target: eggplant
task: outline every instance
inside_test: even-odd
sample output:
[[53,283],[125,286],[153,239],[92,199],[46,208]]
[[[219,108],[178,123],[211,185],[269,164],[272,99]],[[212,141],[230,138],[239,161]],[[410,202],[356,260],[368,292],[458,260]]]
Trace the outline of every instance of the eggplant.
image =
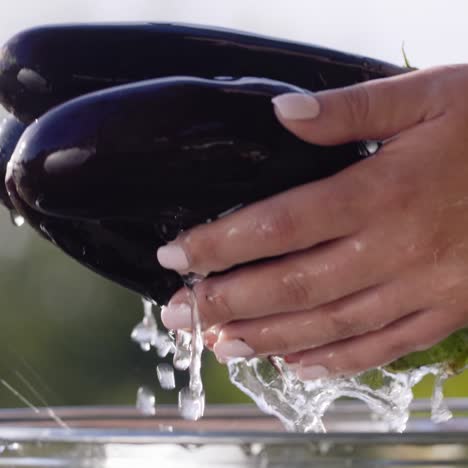
[[[26,127],[26,125],[11,115],[4,117],[0,124],[0,175],[5,175],[6,171],[6,167],[11,157],[19,139]],[[7,194],[6,188],[4,184],[0,182],[0,201],[2,201],[8,209],[12,210],[13,206]]]
[[21,32],[8,41],[0,51],[0,104],[27,125],[53,107],[75,97],[109,87],[154,78],[183,75],[207,78],[224,77],[238,78],[249,76],[273,79],[290,83],[307,89],[318,90],[344,86],[371,79],[402,73],[405,69],[383,62],[314,46],[221,29],[170,23],[162,24],[143,23],[139,24],[78,24],[41,26]]
[[182,230],[216,217],[234,207],[245,205],[298,185],[331,175],[367,156],[366,146],[360,142],[332,147],[320,147],[303,142],[280,126],[272,111],[271,97],[287,92],[303,92],[300,88],[273,80],[248,78],[229,81],[210,80],[191,77],[176,77],[145,81],[89,94],[68,102],[50,111],[26,129],[9,164],[6,181],[10,196],[17,210],[38,230],[71,256],[95,271],[160,303],[165,303],[182,284],[177,274],[161,268],[155,258],[156,250]]
[[[402,68],[375,60],[309,45],[284,41],[226,30],[187,25],[142,23],[137,24],[54,25],[35,28],[20,33],[7,42],[0,52],[0,102],[25,125],[31,124],[18,145],[8,178],[9,197],[4,200],[8,207],[12,204],[39,232],[76,259],[98,272],[160,303],[164,303],[181,284],[177,275],[161,269],[153,257],[158,246],[174,237],[181,230],[212,218],[231,207],[252,202],[296,185],[330,175],[365,156],[366,150],[360,142],[335,148],[322,148],[307,145],[286,132],[276,121],[271,110],[270,98],[276,94],[301,88],[321,90],[405,72]],[[160,78],[187,74],[193,78]],[[249,79],[234,79],[243,76],[261,77]]]

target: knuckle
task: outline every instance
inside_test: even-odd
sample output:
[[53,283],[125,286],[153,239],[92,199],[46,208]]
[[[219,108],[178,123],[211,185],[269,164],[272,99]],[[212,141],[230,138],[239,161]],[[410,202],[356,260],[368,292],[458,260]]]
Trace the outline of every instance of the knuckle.
[[304,274],[300,272],[290,272],[283,276],[281,283],[282,284],[282,288],[283,303],[296,306],[301,308],[309,306],[311,302],[311,289]]
[[274,242],[275,244],[282,245],[293,237],[296,231],[296,223],[289,207],[276,204],[275,205],[267,208],[267,215],[256,224],[256,231],[262,241]]
[[328,307],[325,313],[327,336],[334,341],[336,340],[348,338],[354,336],[363,332],[363,326],[357,321],[356,321],[346,313],[346,310],[340,307]]
[[[184,250],[189,260],[190,264],[198,273],[207,274],[212,270],[217,270],[219,265],[222,265],[222,259],[219,236],[211,233],[211,229],[207,229],[207,226],[203,225],[181,234],[181,242],[182,240]],[[205,271],[205,267],[209,269],[209,271]]]
[[234,314],[222,290],[216,286],[214,281],[207,279],[195,285],[194,292],[199,310],[201,320],[203,328],[210,327],[214,325],[227,323],[233,320]]

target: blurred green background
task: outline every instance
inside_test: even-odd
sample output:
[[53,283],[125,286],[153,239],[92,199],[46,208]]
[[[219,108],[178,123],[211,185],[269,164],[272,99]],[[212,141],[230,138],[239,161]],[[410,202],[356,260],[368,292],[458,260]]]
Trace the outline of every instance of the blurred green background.
[[[85,269],[33,233],[27,226],[17,228],[11,224],[8,213],[2,209],[0,218],[0,408],[25,406],[4,383],[25,394],[35,404],[61,405],[134,404],[138,387],[144,384],[154,389],[158,402],[175,402],[177,392],[164,391],[158,387],[155,368],[160,361],[154,351],[145,353],[130,338],[131,331],[142,316],[142,305],[139,297]],[[145,0],[84,0],[80,2],[65,0],[17,0],[13,3],[0,0],[0,44],[20,29],[43,23],[81,21],[177,21],[223,26],[290,38],[369,55],[401,64],[401,42],[406,40],[406,50],[413,65],[422,66],[450,62],[468,62],[467,30],[464,25],[456,27],[468,14],[468,4],[461,2],[441,10],[439,1],[426,0],[424,19],[420,14],[420,8],[402,0],[378,4],[370,0],[357,0],[352,2],[301,0],[258,0],[254,2],[243,0],[191,0],[169,1]],[[225,369],[206,352],[203,371],[208,403],[245,402],[250,400],[229,383]],[[468,374],[451,380],[446,385],[447,396],[468,396]],[[427,380],[416,389],[417,396],[429,396],[431,383]],[[186,372],[175,375],[180,388],[187,380]]]

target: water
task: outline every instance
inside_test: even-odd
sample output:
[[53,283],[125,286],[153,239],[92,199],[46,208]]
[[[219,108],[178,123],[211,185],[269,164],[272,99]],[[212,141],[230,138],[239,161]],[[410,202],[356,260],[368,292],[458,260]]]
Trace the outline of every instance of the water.
[[154,393],[148,388],[143,386],[138,389],[137,394],[136,407],[138,411],[145,415],[152,416],[156,414],[156,399]]
[[20,227],[24,225],[25,221],[24,217],[19,214],[16,210],[12,209],[11,211],[10,209],[10,215],[12,223],[17,227]]
[[175,380],[174,369],[170,364],[166,363],[162,363],[157,365],[156,369],[158,378],[161,388],[168,390],[174,389],[176,385],[175,384]]
[[436,380],[432,402],[432,421],[437,422],[444,422],[452,417],[443,400],[442,384],[449,377],[443,366],[428,366],[406,372],[391,373],[383,369],[369,371],[352,378],[327,378],[306,382],[299,380],[294,372],[281,358],[275,358],[274,365],[266,360],[255,358],[248,360],[239,358],[230,360],[228,366],[231,382],[255,401],[260,410],[279,418],[288,431],[305,432],[326,432],[322,417],[337,399],[344,397],[358,399],[366,403],[376,418],[381,421],[383,431],[404,432],[409,418],[409,406],[413,398],[412,388],[427,375],[432,374],[436,376]]
[[[159,356],[164,358],[168,353],[173,353],[173,365],[178,370],[189,370],[190,376],[189,385],[179,391],[179,406],[181,417],[192,420],[197,420],[203,416],[205,405],[205,395],[201,376],[202,356],[204,348],[203,337],[197,303],[192,287],[204,278],[200,276],[191,274],[183,278],[186,286],[190,291],[192,315],[192,332],[178,330],[175,335],[175,342],[172,334],[163,332],[158,329],[156,320],[152,311],[152,303],[143,298],[144,313],[143,320],[135,326],[131,334],[131,338],[140,345],[143,351],[149,351],[152,347],[156,349]],[[155,414],[155,397],[148,389],[142,387],[138,390],[137,401],[137,408],[145,414]],[[175,388],[175,381],[174,370],[170,364],[162,363],[157,366],[157,374],[161,388],[169,390]]]
[[142,321],[135,326],[131,334],[131,338],[140,345],[141,349],[146,352],[150,350],[152,345],[154,346],[158,340],[158,329],[156,321],[154,316],[152,312],[152,304],[148,301],[146,299],[142,299],[143,304],[144,308],[144,316]]
[[131,339],[138,343],[143,351],[148,352],[153,347],[157,352],[160,357],[164,357],[171,352],[174,352],[175,346],[170,336],[165,332],[158,329],[157,323],[152,311],[153,304],[144,298],[142,299],[144,310],[144,315],[142,321],[135,326],[131,334]]
[[449,378],[449,374],[447,374],[442,368],[441,372],[436,373],[434,386],[431,404],[431,418],[433,422],[438,423],[442,423],[447,421],[451,419],[453,415],[448,408],[446,403],[444,400],[443,389],[443,385],[445,381]]
[[175,350],[173,360],[174,367],[179,370],[186,370],[189,368],[191,359],[191,343],[192,337],[191,333],[183,330],[178,330],[176,333],[176,339]]
[[203,280],[203,276],[192,274],[184,277],[184,283],[190,292],[192,316],[192,326],[190,354],[190,363],[189,367],[190,375],[189,386],[179,391],[179,407],[180,413],[185,419],[198,420],[203,416],[205,407],[205,396],[201,374],[202,358],[204,347],[203,337],[198,305],[193,288],[197,283]]
[[205,395],[203,390],[199,393],[193,390],[189,386],[184,388],[179,392],[178,401],[178,405],[180,414],[184,419],[193,420],[198,420],[203,416],[205,408]]
[[[432,419],[435,423],[448,421],[452,416],[443,399],[443,383],[450,376],[442,365],[427,366],[405,372],[390,372],[381,368],[366,372],[351,378],[326,378],[304,382],[297,377],[294,367],[287,365],[281,357],[272,357],[268,360],[257,358],[247,360],[242,358],[232,359],[227,363],[231,382],[251,398],[261,410],[280,419],[287,430],[293,432],[327,432],[323,421],[324,415],[334,402],[343,397],[358,399],[366,403],[384,431],[404,432],[410,415],[409,407],[413,397],[412,388],[427,375],[432,374],[436,377],[432,402]],[[168,363],[157,364],[157,374],[161,388],[169,390],[175,388],[174,369],[190,371],[189,385],[179,391],[178,399],[179,413],[184,419],[197,420],[203,416],[205,408],[205,395],[201,376],[203,339],[198,307],[193,288],[203,277],[191,274],[183,278],[190,293],[192,316],[192,331],[178,330],[175,336],[158,330],[151,302],[144,300],[144,318],[133,330],[132,337],[146,351],[154,347],[160,356],[173,353],[174,368]],[[137,397],[137,408],[146,415],[155,415],[155,395],[145,387],[140,387]]]

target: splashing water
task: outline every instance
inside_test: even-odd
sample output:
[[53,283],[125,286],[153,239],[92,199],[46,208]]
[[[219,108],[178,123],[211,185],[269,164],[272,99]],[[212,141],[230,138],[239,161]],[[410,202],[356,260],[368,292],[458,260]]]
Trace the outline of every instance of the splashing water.
[[[404,372],[391,372],[382,368],[372,370],[350,378],[327,378],[304,382],[299,380],[293,367],[289,366],[279,356],[267,360],[258,358],[248,359],[231,359],[228,363],[229,376],[232,383],[251,398],[261,410],[280,419],[287,431],[306,432],[326,432],[323,419],[327,410],[334,401],[343,397],[358,399],[366,403],[376,418],[381,421],[383,430],[398,432],[404,431],[409,417],[409,407],[413,397],[412,388],[428,374],[436,376],[432,401],[432,421],[444,422],[453,417],[443,399],[443,384],[450,374],[442,365],[426,366]],[[131,336],[146,351],[154,347],[161,357],[173,352],[173,366],[179,370],[190,370],[190,384],[178,392],[179,412],[184,419],[197,420],[204,415],[205,397],[201,375],[202,355],[204,347],[198,307],[193,288],[203,277],[191,274],[183,279],[190,292],[192,315],[192,332],[178,330],[175,336],[158,330],[156,321],[152,312],[152,303],[144,299],[144,318],[134,329]],[[144,415],[155,415],[155,395],[146,387],[140,387],[137,396],[137,407]],[[174,367],[167,363],[160,363],[157,367],[157,374],[162,389],[175,389]]]
[[427,366],[405,372],[392,373],[382,369],[375,369],[351,378],[327,378],[304,382],[298,379],[294,370],[279,358],[275,358],[275,366],[265,360],[254,358],[249,360],[241,359],[233,359],[228,362],[229,375],[232,383],[253,399],[260,409],[279,418],[288,431],[307,432],[325,432],[323,417],[330,405],[339,398],[344,397],[356,398],[366,403],[372,412],[383,424],[385,431],[404,432],[409,416],[409,406],[413,398],[412,388],[428,374],[437,376],[432,405],[432,421],[437,422],[447,421],[452,415],[443,403],[442,385],[448,375],[442,366]]
[[150,351],[151,347],[155,348],[160,357],[164,357],[171,352],[174,352],[175,348],[173,341],[167,333],[158,329],[157,323],[152,311],[153,304],[145,298],[142,298],[144,313],[142,321],[135,326],[131,334],[132,340],[138,343],[143,351]]

